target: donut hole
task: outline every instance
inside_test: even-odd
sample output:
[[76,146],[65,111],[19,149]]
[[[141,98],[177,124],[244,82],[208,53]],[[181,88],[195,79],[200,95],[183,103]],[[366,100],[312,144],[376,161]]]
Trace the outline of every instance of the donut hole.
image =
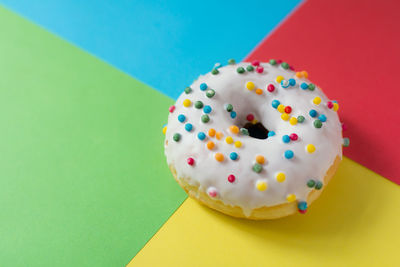
[[249,133],[249,136],[259,139],[267,139],[268,137],[268,132],[269,132],[262,123],[258,122],[254,124],[250,122],[248,122],[242,127],[247,129]]

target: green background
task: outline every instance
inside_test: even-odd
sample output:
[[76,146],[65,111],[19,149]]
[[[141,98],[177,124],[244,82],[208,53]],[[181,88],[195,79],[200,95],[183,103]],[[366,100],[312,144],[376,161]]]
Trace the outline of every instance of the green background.
[[161,129],[167,118],[169,105],[174,102],[169,98],[27,21],[0,7],[0,171],[0,258],[2,266],[91,266],[95,265],[118,266],[126,264],[152,236],[187,196],[174,181],[167,168],[163,152],[163,137]]

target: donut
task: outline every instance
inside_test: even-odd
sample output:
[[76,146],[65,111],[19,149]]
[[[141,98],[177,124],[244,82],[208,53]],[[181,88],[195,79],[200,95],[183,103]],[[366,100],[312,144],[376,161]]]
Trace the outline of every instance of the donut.
[[229,60],[227,65],[216,64],[211,72],[201,76],[182,92],[175,104],[169,108],[168,124],[162,129],[165,135],[164,148],[168,166],[176,180],[189,196],[210,207],[223,213],[236,217],[258,220],[279,218],[299,212],[304,214],[312,202],[317,199],[335,173],[342,158],[342,145],[348,145],[348,139],[342,138],[342,126],[338,114],[339,105],[337,101],[328,99],[320,88],[308,80],[308,73],[304,71],[295,71],[288,63],[272,59],[268,62],[264,63],[258,61],[237,63],[233,60]]

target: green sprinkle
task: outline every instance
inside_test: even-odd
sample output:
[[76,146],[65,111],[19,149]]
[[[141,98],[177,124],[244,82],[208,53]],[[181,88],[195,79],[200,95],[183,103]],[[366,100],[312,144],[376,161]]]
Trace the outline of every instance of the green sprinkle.
[[254,172],[255,170],[256,173],[260,173],[262,170],[262,165],[258,164],[260,163],[255,163],[252,168]]
[[315,120],[313,124],[314,124],[315,128],[321,128],[322,126],[322,122],[321,121],[317,119],[318,120]]
[[211,98],[215,95],[215,91],[212,89],[208,89],[206,92],[206,96],[209,98]]
[[323,183],[321,181],[317,181],[315,185],[315,189],[319,190],[323,187]]
[[297,122],[300,123],[304,122],[305,118],[305,117],[300,115],[300,116],[297,117]]
[[215,75],[219,73],[218,69],[214,68],[214,70],[213,68],[211,72],[214,76]]
[[316,182],[313,180],[311,179],[307,181],[307,185],[309,188],[313,188],[315,186]]
[[275,59],[270,59],[269,62],[271,65],[276,65],[277,63]]
[[249,134],[248,129],[244,128],[241,128],[240,131],[242,135],[247,135],[248,137]]
[[348,147],[350,144],[350,142],[349,138],[345,137],[347,138],[343,138],[343,145],[344,147]]
[[173,136],[173,140],[177,142],[180,140],[181,136],[179,133],[175,133]]
[[196,107],[194,108],[200,109],[204,106],[203,105],[202,101],[196,101],[194,105]]
[[281,64],[282,68],[287,69],[289,68],[289,64],[285,62],[282,62]]
[[238,67],[237,70],[238,73],[241,74],[245,72],[245,69],[242,67]]
[[235,60],[236,59],[229,59],[228,62],[229,65],[234,65],[236,63]]
[[254,67],[252,65],[248,65],[246,68],[246,70],[250,72],[253,71],[254,71]]
[[315,85],[311,83],[308,85],[308,89],[312,91],[316,90],[315,89]]
[[201,119],[203,123],[205,123],[209,122],[210,119],[208,115],[206,114],[205,114],[201,116]]
[[192,90],[191,87],[186,87],[184,90],[185,93],[187,94],[191,93]]
[[234,109],[233,108],[232,104],[226,104],[225,106],[225,110],[229,112],[230,112]]

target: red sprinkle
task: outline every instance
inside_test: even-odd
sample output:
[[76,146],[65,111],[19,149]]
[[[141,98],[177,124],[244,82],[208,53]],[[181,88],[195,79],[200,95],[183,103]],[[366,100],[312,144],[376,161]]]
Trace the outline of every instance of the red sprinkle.
[[253,62],[252,60],[252,65],[255,66],[259,66],[260,65],[260,61],[258,60],[254,60]]
[[191,157],[187,159],[187,163],[192,166],[193,164],[194,166],[194,162],[195,162],[193,158],[192,159]]
[[290,139],[294,141],[298,140],[298,135],[296,133],[292,133],[291,135],[290,133]]
[[209,191],[208,194],[212,197],[216,197],[217,196],[217,192],[213,190],[211,191]]
[[264,69],[262,66],[258,66],[256,69],[256,72],[259,73],[263,73]]
[[171,113],[175,110],[175,106],[173,105],[169,107],[169,112]]
[[228,176],[228,180],[231,184],[232,183],[235,181],[235,176],[231,174],[231,175]]
[[246,117],[247,120],[251,122],[252,121],[254,120],[254,115],[252,114],[248,114]]
[[342,123],[342,131],[346,131],[347,129],[347,125],[344,123]]
[[288,67],[290,68],[290,70],[294,71],[295,70],[293,66]]
[[273,92],[275,90],[275,86],[273,84],[269,84],[267,88],[267,89],[269,92]]
[[285,110],[285,113],[290,114],[292,110],[293,109],[289,106],[286,106],[284,110]]
[[332,101],[328,101],[327,103],[327,107],[330,109],[334,108],[333,107],[333,102]]
[[276,60],[277,64],[281,64],[283,61],[281,59],[277,59],[279,60]]
[[308,211],[306,210],[299,210],[298,209],[299,213],[304,214]]

